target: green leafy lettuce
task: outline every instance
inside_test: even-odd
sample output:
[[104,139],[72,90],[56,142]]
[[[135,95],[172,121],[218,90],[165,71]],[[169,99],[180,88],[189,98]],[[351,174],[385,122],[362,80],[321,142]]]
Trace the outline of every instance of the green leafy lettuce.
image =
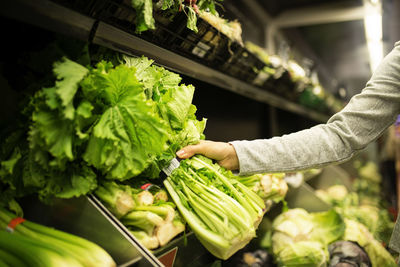
[[145,173],[146,177],[158,177],[161,170],[164,167],[175,157],[175,152],[180,148],[189,144],[197,143],[204,138],[203,132],[206,125],[206,118],[201,121],[197,120],[195,113],[197,109],[192,103],[194,92],[194,86],[181,84],[181,77],[177,74],[158,66],[152,65],[153,61],[146,58],[134,58],[124,56],[125,65],[141,70],[137,76],[138,80],[144,85],[144,90],[147,98],[156,104],[157,113],[167,125],[168,138],[165,150],[156,159],[152,161]]
[[149,29],[155,29],[155,22],[153,16],[153,7],[152,0],[132,0],[131,2],[132,6],[136,11],[136,31],[139,33],[143,31],[145,31]]
[[[216,8],[217,2],[221,2],[223,0],[198,0],[196,6],[196,1],[168,0],[161,0],[156,3],[156,8],[162,10],[165,17],[172,17],[176,15],[180,12],[184,12],[187,17],[187,28],[196,32],[198,31],[197,26],[197,14],[199,10],[204,11],[208,11],[215,15],[217,14]],[[153,0],[131,0],[131,6],[135,9],[136,13],[135,26],[136,24],[136,32],[139,33],[151,29],[155,29],[155,21],[153,15]]]
[[273,231],[271,239],[272,241],[272,251],[279,266],[326,266],[329,259],[327,250],[328,244],[341,238],[345,231],[345,224],[342,218],[334,209],[324,212],[310,213],[300,208],[291,209],[281,214],[274,219],[272,226]]
[[126,63],[115,66],[110,62],[101,61],[94,67],[86,67],[65,58],[54,64],[53,70],[56,80],[53,87],[44,87],[31,97],[29,107],[24,111],[29,118],[28,126],[21,127],[4,139],[0,155],[0,177],[1,203],[9,203],[15,197],[36,193],[44,200],[54,197],[68,198],[83,195],[93,191],[97,186],[98,177],[123,181],[150,172],[149,177],[158,177],[161,170],[174,156],[176,151],[184,145],[198,142],[203,136],[205,121],[197,121],[195,114],[196,109],[191,103],[195,89],[190,85],[183,85],[179,76],[160,67],[152,65],[152,61],[146,58],[126,59]]
[[97,102],[97,107],[99,114],[97,121],[92,126],[92,130],[83,159],[89,164],[100,170],[109,178],[124,180],[138,175],[149,165],[155,155],[159,154],[163,151],[168,137],[166,133],[166,124],[157,116],[155,103],[146,99],[142,86],[135,77],[135,70],[124,65],[108,70],[106,66],[98,65],[98,70],[91,73],[82,83],[82,90],[87,99]]

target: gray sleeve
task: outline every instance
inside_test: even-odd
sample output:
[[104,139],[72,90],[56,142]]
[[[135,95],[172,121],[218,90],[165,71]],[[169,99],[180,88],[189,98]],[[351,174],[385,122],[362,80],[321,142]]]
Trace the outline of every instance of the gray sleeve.
[[395,47],[384,59],[360,94],[354,96],[343,110],[332,116],[326,124],[321,124],[306,130],[269,139],[261,139],[250,141],[236,141],[230,142],[234,147],[238,156],[241,175],[265,172],[283,172],[294,171],[311,168],[318,168],[333,163],[339,163],[348,160],[356,153],[364,148],[371,142],[378,138],[395,120],[400,111],[400,41]]

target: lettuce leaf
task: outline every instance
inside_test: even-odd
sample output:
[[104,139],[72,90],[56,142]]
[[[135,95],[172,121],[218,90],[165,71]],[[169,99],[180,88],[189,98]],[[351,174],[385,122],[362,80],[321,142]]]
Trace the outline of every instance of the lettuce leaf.
[[175,152],[182,147],[191,144],[197,143],[204,138],[203,132],[206,124],[206,118],[199,122],[195,116],[196,108],[192,103],[195,88],[191,85],[180,84],[182,78],[177,74],[158,66],[152,65],[153,61],[144,57],[136,58],[125,56],[123,58],[127,66],[137,68],[136,78],[143,84],[147,99],[152,100],[156,104],[158,115],[167,125],[168,137],[167,146],[163,152],[152,162],[142,175],[152,178],[158,177],[161,171],[175,156]]
[[88,69],[64,57],[63,60],[54,64],[53,70],[57,80],[54,87],[48,88],[44,88],[35,95],[33,100],[34,110],[32,114],[32,123],[29,134],[29,144],[35,156],[35,160],[45,168],[48,164],[64,169],[66,162],[74,160],[74,145],[75,133],[73,121],[75,117],[75,109],[73,105],[73,100],[77,92],[79,86],[79,82],[87,75]]
[[197,33],[198,32],[197,23],[197,15],[193,8],[192,7],[188,7],[188,13],[187,28],[188,28],[193,31]]
[[133,8],[135,8],[136,12],[136,32],[140,33],[149,29],[155,29],[155,22],[153,16],[153,9],[152,0],[132,0],[131,3]]
[[161,154],[164,150],[168,139],[167,125],[157,116],[155,103],[146,99],[142,86],[135,77],[135,70],[124,65],[120,65],[115,68],[108,71],[97,72],[88,76],[82,84],[84,92],[86,84],[94,85],[98,89],[96,97],[104,103],[99,119],[93,126],[93,130],[89,140],[88,145],[83,157],[86,162],[100,170],[109,178],[124,180],[136,176],[149,166],[150,162],[154,160],[154,156]]
[[13,198],[36,193],[45,202],[54,197],[69,198],[86,194],[93,191],[97,186],[98,176],[121,181],[137,176],[151,174],[147,177],[158,177],[163,166],[167,165],[181,146],[199,141],[203,136],[205,121],[198,121],[195,116],[196,108],[191,104],[194,92],[193,86],[182,85],[180,76],[161,67],[153,65],[153,61],[146,58],[133,58],[125,57],[125,63],[115,67],[111,62],[101,61],[94,67],[85,67],[66,58],[54,64],[53,69],[56,80],[53,87],[43,88],[30,98],[30,107],[23,112],[31,118],[28,123],[4,139],[0,152],[0,191],[5,197],[0,199],[3,205],[9,203]]

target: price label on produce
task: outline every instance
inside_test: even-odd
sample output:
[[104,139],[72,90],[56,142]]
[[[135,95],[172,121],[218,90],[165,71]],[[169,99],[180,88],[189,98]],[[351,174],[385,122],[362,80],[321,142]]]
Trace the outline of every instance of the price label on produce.
[[178,248],[179,247],[176,247],[172,249],[165,253],[159,257],[158,256],[159,261],[165,265],[165,267],[172,267],[174,264]]

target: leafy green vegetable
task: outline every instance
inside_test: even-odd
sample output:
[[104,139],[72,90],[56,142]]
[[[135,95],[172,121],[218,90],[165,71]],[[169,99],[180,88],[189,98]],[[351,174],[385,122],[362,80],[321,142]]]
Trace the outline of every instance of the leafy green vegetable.
[[[199,11],[206,11],[210,12],[215,15],[219,14],[216,10],[216,2],[221,0],[199,0],[196,6],[196,1],[168,0],[159,0],[156,4],[156,8],[165,12],[162,14],[166,17],[173,17],[179,13],[177,12],[184,12],[187,16],[187,28],[188,28],[196,32],[198,31],[196,24],[197,24],[197,15]],[[135,9],[136,13],[136,18],[135,22],[136,26],[136,32],[139,33],[151,29],[155,29],[155,21],[153,17],[153,5],[151,0],[131,0],[131,6]]]
[[353,220],[345,219],[346,226],[346,230],[342,240],[347,240],[356,242],[365,249],[371,261],[373,267],[384,266],[396,266],[396,262],[390,254],[382,245],[382,244],[377,241],[364,225],[358,222]]
[[[275,239],[274,236],[276,235],[280,236],[279,239],[287,239],[287,241],[292,242],[296,240],[300,241],[301,239],[308,240],[311,233],[314,227],[312,220],[312,216],[306,211],[303,209],[297,208],[295,209],[291,209],[281,214],[274,219],[272,226],[274,233],[272,238]],[[274,242],[273,247],[274,253],[278,253],[282,247],[284,247],[286,242]]]
[[347,196],[349,193],[347,189],[344,185],[333,185],[324,190],[320,189],[316,190],[316,195],[326,202],[333,205],[339,204],[344,201]]
[[188,13],[187,28],[188,28],[195,32],[198,32],[198,29],[196,25],[197,23],[197,17],[196,13],[192,7],[188,7]]
[[[179,168],[174,170],[172,174],[164,182],[165,186],[185,220],[194,232],[202,244],[214,255],[219,258],[226,259],[249,242],[255,235],[255,227],[263,216],[265,207],[263,200],[256,194],[238,181],[234,179],[230,178],[231,173],[223,169],[219,165],[211,163],[211,160],[201,156],[196,156],[192,158],[182,161]],[[227,177],[224,172],[229,173]]]
[[136,12],[136,32],[140,33],[149,29],[155,29],[155,22],[153,16],[153,9],[152,0],[131,0],[132,7],[135,8]]
[[236,179],[248,187],[253,191],[257,193],[264,201],[270,200],[274,202],[278,202],[284,199],[288,189],[288,187],[284,179],[285,174],[256,174],[251,176],[237,176]]
[[287,267],[297,267],[301,266],[314,267],[326,267],[329,259],[329,255],[326,247],[324,247],[321,243],[313,241],[300,241],[295,243],[290,243],[281,250],[277,258],[277,262],[278,266]]
[[[7,251],[20,256],[22,260],[24,260],[26,264],[36,266],[116,266],[115,262],[106,251],[94,243],[80,237],[25,220],[23,224],[18,224],[15,228],[13,233],[9,233],[4,230],[0,231],[0,248]],[[9,222],[16,216],[4,209],[0,209],[0,228],[5,229]]]
[[5,266],[6,267],[10,266],[17,267],[25,267],[28,265],[25,263],[14,254],[8,251],[0,249],[0,260],[1,260],[5,263],[2,265],[0,262],[0,266]]
[[279,266],[326,266],[329,258],[327,252],[328,244],[341,238],[345,231],[345,225],[343,220],[339,214],[333,209],[325,212],[309,213],[303,209],[298,208],[291,209],[281,214],[275,218],[272,224],[273,233],[271,238],[272,242],[272,251]]
[[154,101],[156,103],[158,115],[164,122],[168,124],[167,129],[169,138],[163,152],[154,160],[150,164],[144,175],[151,178],[157,178],[162,168],[168,165],[171,159],[175,157],[175,152],[180,148],[189,144],[197,143],[204,138],[203,132],[206,125],[206,119],[199,121],[195,117],[196,107],[191,104],[194,93],[194,87],[190,85],[186,85],[180,84],[181,78],[180,76],[161,67],[151,65],[153,61],[143,58],[135,58],[124,56],[124,61],[127,66],[136,68],[141,71],[137,76],[140,82],[144,83],[144,88],[147,99]]
[[130,187],[125,185],[121,185],[114,182],[105,182],[100,185],[96,188],[95,194],[105,205],[117,218],[119,218],[125,215],[129,212],[135,208],[135,204]]
[[[56,178],[48,182],[47,187],[44,188],[45,192],[44,196],[45,198],[47,194],[46,190],[49,190],[51,192],[58,192],[55,197],[63,198],[67,198],[78,197],[92,191],[96,188],[97,184],[96,175],[93,170],[84,165],[74,168],[63,173],[63,180],[58,183],[58,179]],[[60,183],[64,183],[64,186],[60,190],[56,189]]]
[[195,115],[196,109],[191,103],[194,91],[193,86],[180,84],[182,77],[161,67],[152,65],[153,61],[146,58],[125,58],[125,63],[115,66],[110,62],[101,61],[94,67],[85,68],[77,63],[65,58],[54,64],[54,73],[57,79],[53,87],[42,88],[30,100],[30,106],[23,112],[30,117],[27,128],[19,128],[4,139],[0,156],[1,193],[0,201],[9,206],[14,198],[38,192],[41,199],[47,201],[53,197],[69,198],[86,194],[93,191],[97,186],[98,175],[111,180],[126,180],[137,176],[158,177],[161,170],[175,156],[175,152],[184,145],[196,143],[204,137],[205,120],[198,121]]
[[64,58],[62,62],[55,62],[53,70],[58,80],[53,88],[44,88],[36,94],[34,101],[35,109],[32,114],[32,125],[29,134],[29,145],[34,154],[35,159],[46,168],[47,159],[50,159],[49,165],[56,166],[63,170],[67,161],[72,161],[74,158],[74,145],[76,137],[74,135],[74,126],[73,121],[75,117],[75,110],[72,103],[78,89],[78,85],[88,72],[88,70],[79,64]]
[[311,213],[313,217],[312,219],[314,226],[314,228],[311,233],[311,240],[318,240],[322,243],[326,245],[331,243],[337,240],[344,234],[345,230],[345,225],[343,220],[339,213],[337,213],[334,209],[324,212]]
[[135,210],[131,212],[130,212],[124,216],[121,220],[121,222],[125,225],[129,226],[133,226],[145,231],[147,234],[152,235],[153,232],[156,226],[161,226],[164,222],[163,218],[156,214],[152,212],[148,211],[141,211]]
[[156,236],[153,235],[149,235],[146,231],[136,230],[130,230],[130,233],[137,238],[142,245],[149,249],[155,249],[159,247],[159,242]]
[[209,10],[213,15],[218,14],[216,10],[216,6],[219,4],[220,6],[220,3],[218,3],[223,1],[221,0],[199,0],[197,3],[198,6],[200,10]]
[[374,162],[370,161],[368,161],[363,165],[358,168],[358,172],[360,177],[367,180],[371,182],[380,183],[382,179],[382,178],[379,172],[378,166]]
[[124,65],[118,66],[114,69],[107,71],[107,66],[103,66],[99,65],[97,71],[87,77],[82,83],[82,89],[84,94],[90,99],[95,99],[102,102],[106,105],[99,105],[101,115],[98,120],[93,126],[92,136],[90,136],[87,148],[83,156],[84,160],[98,169],[102,170],[106,177],[116,179],[124,180],[136,176],[149,166],[150,162],[153,160],[152,155],[161,154],[167,141],[166,124],[157,116],[154,102],[147,100],[142,87],[135,77],[135,70]]
[[[86,114],[82,113],[82,108],[74,109],[73,101],[78,91],[78,84],[87,73],[87,69],[76,63],[64,58],[62,61],[54,64],[54,73],[58,79],[54,87],[44,88],[33,97],[31,103],[31,122],[27,138],[24,134],[15,144],[11,155],[3,154],[1,173],[2,181],[9,181],[10,187],[16,189],[16,196],[20,196],[37,191],[41,198],[45,199],[49,196],[70,197],[86,194],[96,186],[95,172],[78,162],[71,164],[69,163],[76,159],[76,151],[81,142],[81,137],[75,135],[75,130],[84,125]],[[80,121],[80,125],[75,125],[74,120]],[[5,143],[7,144],[11,139],[6,139]]]
[[[345,218],[355,220],[365,225],[377,240],[388,243],[395,224],[389,213],[379,201],[380,197],[374,193],[374,202],[366,202],[369,204],[365,204],[365,195],[366,191],[361,190],[361,194],[354,192],[350,192],[342,185],[335,185],[323,190],[317,190],[316,192],[317,196],[333,206],[337,212],[341,214]],[[368,187],[374,182],[367,182],[364,186]],[[358,181],[367,181],[364,179],[358,179]]]

